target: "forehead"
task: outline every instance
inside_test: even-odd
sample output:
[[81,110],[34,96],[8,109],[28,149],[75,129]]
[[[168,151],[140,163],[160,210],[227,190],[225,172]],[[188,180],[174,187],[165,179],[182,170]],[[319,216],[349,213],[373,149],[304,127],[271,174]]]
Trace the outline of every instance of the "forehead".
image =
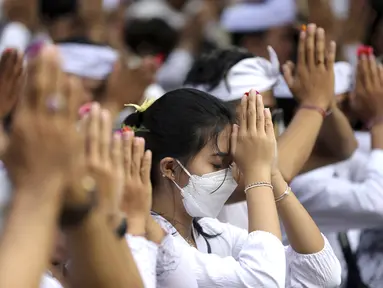
[[217,138],[210,139],[210,140],[206,146],[206,150],[211,154],[217,153],[218,152],[222,153],[227,154],[230,152],[230,143],[232,127],[229,125],[227,126],[226,126],[224,130],[220,132]]

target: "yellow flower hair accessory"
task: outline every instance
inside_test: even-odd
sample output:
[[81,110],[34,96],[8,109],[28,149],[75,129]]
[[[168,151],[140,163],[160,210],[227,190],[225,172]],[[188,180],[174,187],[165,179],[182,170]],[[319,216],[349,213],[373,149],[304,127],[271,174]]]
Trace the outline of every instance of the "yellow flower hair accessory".
[[134,107],[136,110],[136,112],[140,112],[141,113],[147,110],[155,101],[155,99],[146,99],[143,103],[142,105],[130,104],[126,104],[123,106],[128,107]]

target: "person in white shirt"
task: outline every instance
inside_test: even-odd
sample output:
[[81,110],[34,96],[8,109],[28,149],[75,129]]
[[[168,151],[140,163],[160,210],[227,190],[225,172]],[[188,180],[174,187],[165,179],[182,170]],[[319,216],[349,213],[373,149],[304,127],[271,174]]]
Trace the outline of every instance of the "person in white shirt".
[[[151,150],[153,154],[152,176],[153,194],[152,210],[154,216],[169,234],[173,235],[175,259],[181,253],[186,254],[199,287],[225,286],[232,287],[337,287],[340,283],[340,265],[327,240],[323,237],[310,217],[293,195],[279,172],[275,169],[271,179],[272,160],[275,154],[275,142],[269,109],[264,112],[262,97],[253,90],[242,99],[243,110],[240,128],[255,129],[255,118],[260,121],[257,129],[266,129],[266,132],[256,132],[271,138],[265,144],[259,144],[266,139],[256,137],[257,141],[251,141],[247,133],[231,125],[235,124],[235,116],[224,103],[209,94],[193,89],[186,88],[169,92],[157,100],[144,111],[138,111],[127,118],[123,124],[134,128],[136,137],[143,137],[146,142],[146,148]],[[220,222],[215,218],[237,185],[233,177],[230,165],[233,160],[231,152],[239,168],[243,170],[246,183],[246,194],[249,207],[249,232]],[[281,218],[287,229],[291,246],[285,247],[281,246],[277,207]],[[176,268],[174,264],[167,266],[168,272]],[[274,193],[270,193],[270,185],[274,186]],[[266,128],[261,128],[264,122],[266,120]],[[236,132],[240,135],[237,143]]]

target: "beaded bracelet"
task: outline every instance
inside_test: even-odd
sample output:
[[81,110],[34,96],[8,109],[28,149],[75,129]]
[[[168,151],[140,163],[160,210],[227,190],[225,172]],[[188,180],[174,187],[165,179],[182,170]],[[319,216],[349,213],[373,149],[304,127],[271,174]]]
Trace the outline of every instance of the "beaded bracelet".
[[256,188],[263,187],[267,187],[271,189],[272,191],[273,189],[273,185],[272,187],[271,183],[267,182],[254,182],[256,183],[252,183],[246,186],[244,190],[245,194],[251,189]]
[[287,196],[290,194],[291,190],[291,189],[288,185],[287,187],[283,194],[282,193],[279,197],[275,198],[275,201],[276,203],[281,201],[282,200]]

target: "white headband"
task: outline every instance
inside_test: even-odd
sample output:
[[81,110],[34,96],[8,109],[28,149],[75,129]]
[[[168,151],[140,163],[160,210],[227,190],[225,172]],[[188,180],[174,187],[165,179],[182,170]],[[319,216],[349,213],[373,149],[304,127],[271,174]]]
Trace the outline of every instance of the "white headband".
[[[335,95],[339,95],[351,91],[353,82],[352,78],[353,76],[353,70],[351,65],[347,62],[336,62],[334,65],[335,80],[334,91]],[[274,88],[274,96],[277,98],[294,98],[286,83],[283,76],[281,74],[277,84]]]
[[78,43],[61,43],[57,45],[61,54],[63,65],[63,70],[68,73],[81,77],[97,80],[103,80],[112,72],[114,63],[118,60],[118,53],[113,48],[106,46],[102,46]]
[[224,101],[231,101],[240,99],[244,94],[252,89],[262,92],[272,89],[278,79],[279,74],[279,60],[273,48],[269,45],[268,50],[270,57],[270,61],[261,57],[257,57],[247,58],[239,62],[230,69],[226,77],[218,85],[215,89],[208,91],[206,85],[198,85],[191,87],[199,90],[207,92]]
[[261,31],[273,27],[283,26],[284,25],[293,23],[295,19],[296,9],[296,4],[294,0],[269,0],[264,3],[244,3],[236,4],[225,9],[221,18],[221,24],[226,31],[231,32],[246,32]]

